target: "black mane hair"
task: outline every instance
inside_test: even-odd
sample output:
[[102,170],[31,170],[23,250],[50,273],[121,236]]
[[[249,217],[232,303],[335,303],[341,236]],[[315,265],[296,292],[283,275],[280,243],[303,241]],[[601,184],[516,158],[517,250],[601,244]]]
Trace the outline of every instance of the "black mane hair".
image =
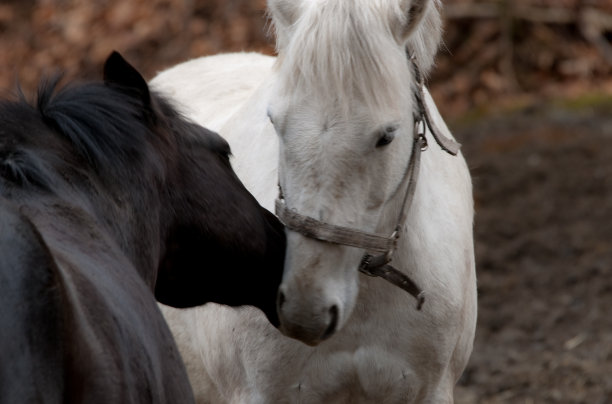
[[36,105],[43,122],[66,138],[74,148],[76,153],[95,169],[106,168],[126,159],[140,158],[141,147],[147,137],[151,135],[145,114],[144,106],[140,100],[101,82],[94,82],[82,84],[70,84],[62,88],[58,87],[59,77],[47,81],[43,81],[39,89]]
[[20,91],[17,100],[0,100],[0,185],[2,178],[17,186],[33,185],[42,189],[53,189],[53,172],[77,170],[82,173],[87,167],[101,178],[127,174],[135,162],[154,157],[147,153],[147,144],[153,142],[168,145],[171,141],[169,133],[176,132],[188,135],[176,141],[184,143],[196,142],[213,152],[226,156],[230,155],[229,145],[218,136],[205,136],[201,129],[179,114],[169,101],[155,93],[142,94],[135,90],[114,82],[89,82],[60,85],[61,76],[57,75],[40,82],[36,99],[31,103]]
[[102,82],[71,84],[60,87],[60,75],[40,82],[36,101],[30,103],[21,92],[17,100],[0,100],[0,176],[19,186],[33,185],[47,189],[52,188],[52,171],[68,164],[89,167],[99,175],[119,169],[126,162],[143,159],[143,143],[148,137],[153,136],[142,104],[138,99]]

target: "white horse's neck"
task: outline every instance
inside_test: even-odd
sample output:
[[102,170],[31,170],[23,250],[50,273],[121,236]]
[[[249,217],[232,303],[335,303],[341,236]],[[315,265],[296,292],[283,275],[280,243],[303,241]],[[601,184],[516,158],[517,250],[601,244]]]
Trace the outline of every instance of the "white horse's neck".
[[176,107],[187,116],[204,126],[220,133],[229,142],[233,156],[231,160],[234,169],[247,188],[267,210],[273,211],[274,195],[272,188],[276,187],[278,159],[278,140],[266,115],[271,83],[269,81],[276,58],[255,53],[233,53],[201,58],[184,63],[161,73],[151,81],[151,87],[167,95],[177,103]]
[[[233,155],[232,164],[234,169],[249,191],[253,194],[263,207],[274,212],[274,201],[278,192],[278,139],[273,127],[267,118],[266,111],[268,104],[271,85],[268,76],[237,111],[236,113],[229,117],[219,132],[225,136],[231,146]],[[255,119],[243,119],[247,117],[258,117]],[[252,169],[258,167],[257,171]]]

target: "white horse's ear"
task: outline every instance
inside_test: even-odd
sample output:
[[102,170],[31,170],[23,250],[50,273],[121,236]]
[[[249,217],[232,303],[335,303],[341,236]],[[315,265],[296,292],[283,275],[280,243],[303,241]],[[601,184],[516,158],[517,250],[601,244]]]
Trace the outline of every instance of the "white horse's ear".
[[401,0],[400,6],[403,16],[396,32],[397,37],[400,42],[405,44],[410,54],[416,56],[416,61],[420,68],[423,74],[427,74],[431,68],[441,40],[442,34],[442,25],[440,13],[440,0]]
[[399,35],[402,40],[406,40],[419,26],[422,22],[428,10],[428,8],[433,6],[434,0],[402,0],[400,6],[405,18],[403,21]]
[[268,9],[276,27],[278,28],[285,29],[293,25],[298,18],[301,4],[301,1],[297,0],[268,0]]

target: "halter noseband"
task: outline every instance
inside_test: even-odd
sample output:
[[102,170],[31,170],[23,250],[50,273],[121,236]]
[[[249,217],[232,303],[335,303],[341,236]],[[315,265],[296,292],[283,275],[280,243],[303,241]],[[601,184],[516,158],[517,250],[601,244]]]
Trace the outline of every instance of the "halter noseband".
[[[454,140],[444,136],[436,125],[425,99],[424,80],[414,56],[409,58],[413,66],[417,87],[416,99],[418,109],[414,115],[415,135],[413,147],[408,165],[398,188],[407,181],[406,189],[395,229],[389,237],[346,227],[333,225],[301,214],[294,210],[287,207],[281,187],[279,182],[279,196],[275,202],[275,212],[282,223],[289,229],[297,232],[307,237],[331,243],[361,248],[367,251],[364,255],[358,268],[363,274],[374,277],[378,276],[399,287],[415,297],[417,301],[417,310],[420,310],[424,301],[424,292],[405,274],[389,264],[397,247],[397,243],[409,209],[414,198],[420,163],[421,152],[427,149],[426,133],[428,128],[436,141],[443,150],[452,155],[457,155],[461,145]],[[373,256],[368,252],[380,253]]]

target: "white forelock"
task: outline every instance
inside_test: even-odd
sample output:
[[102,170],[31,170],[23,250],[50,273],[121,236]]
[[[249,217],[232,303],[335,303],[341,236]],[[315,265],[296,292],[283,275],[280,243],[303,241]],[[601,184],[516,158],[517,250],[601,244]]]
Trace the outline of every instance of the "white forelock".
[[397,38],[397,26],[405,22],[407,18],[404,7],[398,1],[380,0],[319,0],[302,4],[297,20],[287,27],[273,15],[273,21],[276,26],[279,59],[277,67],[285,81],[283,86],[294,94],[311,95],[324,102],[343,104],[356,97],[371,107],[385,109],[392,108],[396,103],[398,89],[404,89],[411,81],[405,48],[415,55],[422,72],[426,74],[432,66],[441,36],[439,0],[430,0],[423,18],[415,30],[405,39]]

